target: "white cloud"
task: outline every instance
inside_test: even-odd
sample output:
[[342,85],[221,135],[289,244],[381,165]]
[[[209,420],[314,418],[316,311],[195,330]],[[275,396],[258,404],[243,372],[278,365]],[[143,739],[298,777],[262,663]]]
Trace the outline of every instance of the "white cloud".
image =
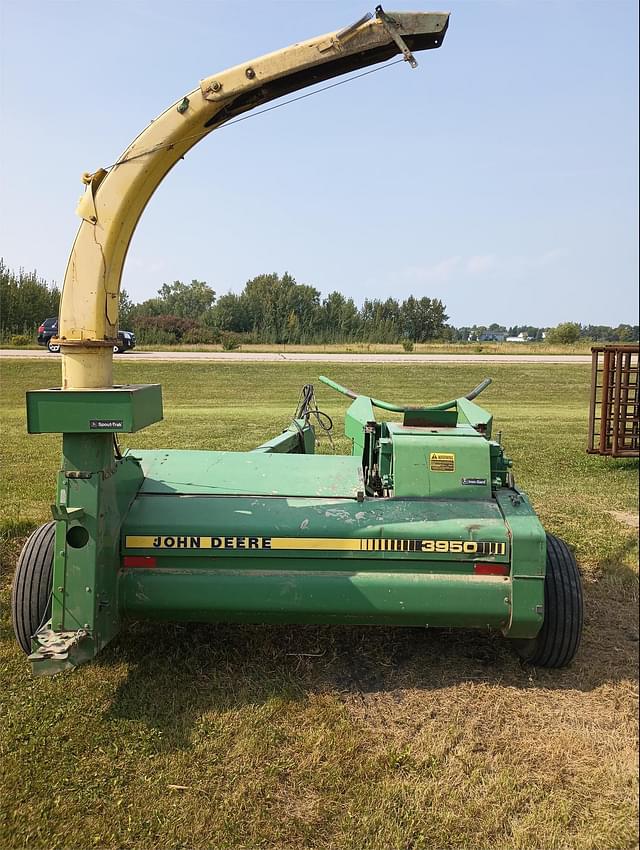
[[435,283],[448,283],[454,278],[458,281],[479,276],[503,277],[508,276],[522,276],[534,270],[551,266],[559,260],[565,253],[559,249],[551,249],[538,255],[512,255],[480,254],[466,257],[456,256],[448,257],[428,266],[410,266],[405,271],[406,277],[422,282]]
[[478,255],[472,256],[466,261],[465,266],[466,271],[470,274],[483,274],[494,269],[497,264],[497,257],[493,254],[488,254],[484,255]]
[[406,272],[407,276],[415,280],[426,282],[442,283],[450,281],[455,273],[458,273],[463,262],[459,256],[454,256],[442,260],[435,264],[428,266],[415,266],[407,268]]

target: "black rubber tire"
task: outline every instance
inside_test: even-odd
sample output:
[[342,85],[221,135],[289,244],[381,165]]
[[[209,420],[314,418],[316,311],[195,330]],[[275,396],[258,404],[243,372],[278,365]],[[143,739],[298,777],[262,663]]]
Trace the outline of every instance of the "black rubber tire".
[[25,653],[31,653],[31,638],[42,624],[50,618],[53,575],[53,566],[55,527],[55,522],[49,522],[36,529],[28,538],[19,557],[13,583],[11,599],[11,612],[14,631],[17,641]]
[[54,344],[48,341],[47,346],[50,353],[59,353],[60,351],[60,345],[58,344]]
[[565,542],[551,534],[547,534],[546,576],[544,586],[544,620],[542,628],[536,638],[516,641],[516,650],[523,660],[532,665],[553,668],[561,668],[569,665],[575,656],[580,643],[583,625],[583,599],[581,578],[577,564],[573,555]]

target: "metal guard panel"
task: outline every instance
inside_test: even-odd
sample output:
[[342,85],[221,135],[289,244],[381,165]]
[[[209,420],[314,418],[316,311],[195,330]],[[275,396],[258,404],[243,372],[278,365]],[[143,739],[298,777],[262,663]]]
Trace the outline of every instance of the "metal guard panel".
[[[253,496],[149,495],[142,493],[135,498],[123,527],[122,544],[124,554],[207,559],[212,563],[221,556],[232,558],[248,567],[258,561],[267,569],[277,568],[278,561],[303,557],[318,564],[318,559],[346,562],[356,559],[374,564],[383,560],[415,564],[439,560],[460,562],[481,561],[509,562],[511,545],[507,527],[499,508],[493,501],[443,500],[366,499],[362,501],[335,499],[270,498]],[[500,545],[479,547],[477,552],[460,552],[460,546],[402,546],[403,541],[429,541],[474,542]],[[210,538],[229,538],[221,543]],[[201,537],[200,543],[191,541],[192,537]],[[385,547],[380,541],[393,541]]]
[[360,458],[350,456],[318,456],[314,455],[246,452],[172,451],[134,451],[130,453],[140,459],[145,479],[140,492],[145,494],[289,496],[293,497],[357,499],[358,493],[365,492]]
[[491,472],[489,443],[479,435],[469,436],[458,434],[463,429],[442,429],[436,433],[422,435],[393,433],[393,473],[395,495],[402,497],[426,497],[459,501],[468,500],[474,503],[482,499],[491,500]]
[[188,572],[181,570],[130,570],[121,575],[120,594],[122,610],[132,617],[148,619],[214,622],[387,624],[451,627],[504,628],[508,622],[511,581],[507,578],[413,573],[308,571],[208,570]]

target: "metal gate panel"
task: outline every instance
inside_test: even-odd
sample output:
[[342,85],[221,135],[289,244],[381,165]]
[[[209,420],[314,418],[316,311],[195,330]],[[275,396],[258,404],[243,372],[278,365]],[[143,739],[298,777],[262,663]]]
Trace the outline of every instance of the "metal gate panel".
[[638,366],[640,346],[636,345],[608,345],[592,347],[592,375],[587,452],[614,457],[640,457],[640,397],[639,370]]

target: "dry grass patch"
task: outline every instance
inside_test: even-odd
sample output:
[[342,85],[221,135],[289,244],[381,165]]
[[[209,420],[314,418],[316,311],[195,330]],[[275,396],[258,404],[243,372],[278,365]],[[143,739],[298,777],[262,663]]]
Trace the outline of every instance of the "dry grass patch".
[[640,518],[638,514],[628,511],[611,511],[611,515],[619,522],[637,531],[640,526]]
[[[370,354],[386,353],[405,355],[410,362],[412,354],[474,354],[525,355],[538,354],[561,355],[590,354],[592,341],[581,341],[571,344],[554,344],[543,341],[526,343],[464,342],[455,342],[431,341],[433,342],[415,343],[412,352],[405,352],[402,343],[370,343],[364,342],[313,344],[274,344],[244,343],[239,346],[242,352],[311,353],[347,353]],[[179,344],[173,345],[139,344],[138,349],[142,351],[223,351],[222,344]]]

